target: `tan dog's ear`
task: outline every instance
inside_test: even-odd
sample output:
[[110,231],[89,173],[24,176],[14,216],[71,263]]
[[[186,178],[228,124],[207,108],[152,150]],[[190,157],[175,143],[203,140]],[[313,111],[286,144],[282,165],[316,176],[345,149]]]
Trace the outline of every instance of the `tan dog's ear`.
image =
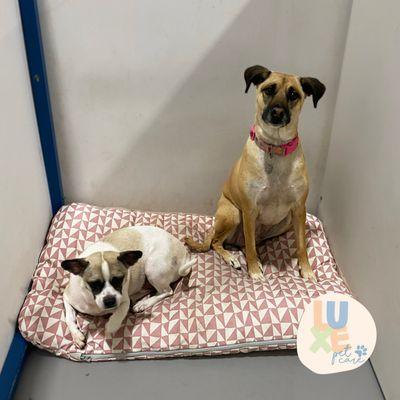
[[118,258],[118,260],[122,262],[126,268],[128,268],[133,265],[142,257],[143,253],[140,251],[123,251],[125,252],[121,252],[117,258]]
[[249,89],[251,84],[258,85],[267,79],[271,72],[266,68],[262,66],[258,65],[257,65],[249,67],[245,70],[244,75],[246,86],[245,93],[247,93]]
[[84,258],[76,259],[66,260],[62,261],[61,266],[63,269],[72,273],[75,275],[79,275],[80,274],[88,267],[89,263],[89,262],[84,259]]
[[300,82],[303,90],[306,95],[307,96],[308,96],[312,95],[314,108],[316,108],[319,100],[323,95],[326,89],[324,84],[319,81],[318,79],[309,77],[303,77],[305,78],[300,78]]

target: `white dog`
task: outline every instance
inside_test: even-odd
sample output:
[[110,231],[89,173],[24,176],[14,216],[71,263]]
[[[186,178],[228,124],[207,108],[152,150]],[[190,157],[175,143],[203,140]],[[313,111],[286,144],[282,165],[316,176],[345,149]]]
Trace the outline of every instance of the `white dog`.
[[[71,332],[75,344],[81,349],[85,344],[85,337],[76,324],[76,311],[95,316],[107,314],[112,314],[106,324],[106,333],[111,334],[117,331],[129,311],[130,301],[134,304],[133,311],[139,312],[154,305],[174,293],[170,285],[181,277],[188,275],[195,260],[190,260],[189,255],[184,245],[176,238],[162,229],[150,226],[136,226],[118,230],[86,248],[79,258],[66,260],[61,263],[62,268],[72,273],[69,283],[66,288],[63,295],[66,314],[66,322]],[[135,302],[148,294],[153,287],[157,292],[155,295]],[[152,288],[145,284],[147,279]]]

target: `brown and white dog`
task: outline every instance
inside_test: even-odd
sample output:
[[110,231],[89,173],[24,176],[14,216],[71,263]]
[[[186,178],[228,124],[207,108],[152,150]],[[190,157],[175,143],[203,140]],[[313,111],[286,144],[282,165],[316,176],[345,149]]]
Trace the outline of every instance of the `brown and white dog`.
[[[70,280],[63,294],[66,322],[70,330],[75,344],[81,349],[85,344],[85,336],[79,329],[76,322],[76,311],[95,316],[111,314],[105,327],[106,334],[113,334],[119,329],[132,303],[134,312],[140,312],[151,307],[167,297],[173,294],[172,284],[182,277],[187,277],[195,260],[191,259],[183,243],[163,229],[151,226],[134,226],[117,230],[86,248],[78,258],[65,260],[61,264],[63,269],[71,272]],[[158,292],[149,298],[144,297],[154,289]]]
[[197,251],[208,251],[211,247],[228,263],[237,268],[241,268],[238,260],[227,250],[223,247],[224,243],[244,247],[249,274],[253,279],[264,280],[262,266],[256,251],[256,243],[281,234],[293,227],[295,232],[298,262],[302,278],[316,279],[309,263],[306,250],[305,233],[306,210],[305,204],[308,193],[308,176],[303,151],[298,138],[298,120],[306,96],[312,96],[314,108],[325,91],[325,86],[315,78],[305,78],[278,72],[271,72],[267,68],[257,65],[247,68],[244,74],[246,84],[246,94],[252,83],[256,86],[256,114],[251,136],[247,141],[241,156],[232,169],[229,179],[225,183],[217,207],[214,227],[208,234],[204,242],[200,244],[187,237],[186,242],[191,249]]

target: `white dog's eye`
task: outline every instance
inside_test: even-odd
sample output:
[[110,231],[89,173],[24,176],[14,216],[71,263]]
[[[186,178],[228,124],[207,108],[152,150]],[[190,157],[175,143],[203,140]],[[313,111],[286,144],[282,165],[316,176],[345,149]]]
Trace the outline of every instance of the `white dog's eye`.
[[88,282],[88,284],[90,287],[94,295],[96,295],[100,293],[103,289],[105,284],[104,281],[98,280],[94,281]]
[[113,277],[110,282],[111,284],[115,289],[119,291],[121,290],[124,277]]

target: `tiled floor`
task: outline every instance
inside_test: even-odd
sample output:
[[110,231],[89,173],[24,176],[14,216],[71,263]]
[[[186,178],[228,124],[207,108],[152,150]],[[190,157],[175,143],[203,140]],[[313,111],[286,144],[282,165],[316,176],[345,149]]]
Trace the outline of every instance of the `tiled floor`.
[[167,360],[111,362],[101,363],[78,363],[61,359],[33,348],[26,361],[15,395],[15,400],[104,400],[134,399],[191,400],[251,400],[255,399],[270,400],[312,400],[316,399],[331,400],[379,400],[383,398],[371,367],[368,363],[356,370],[349,372],[323,376],[314,374],[303,367],[294,352],[272,352],[230,357],[177,359]]

